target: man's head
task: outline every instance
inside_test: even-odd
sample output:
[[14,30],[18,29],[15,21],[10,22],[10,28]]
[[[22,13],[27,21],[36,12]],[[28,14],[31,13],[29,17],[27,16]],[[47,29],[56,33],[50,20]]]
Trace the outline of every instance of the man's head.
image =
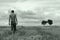
[[14,13],[14,10],[11,10],[11,13]]

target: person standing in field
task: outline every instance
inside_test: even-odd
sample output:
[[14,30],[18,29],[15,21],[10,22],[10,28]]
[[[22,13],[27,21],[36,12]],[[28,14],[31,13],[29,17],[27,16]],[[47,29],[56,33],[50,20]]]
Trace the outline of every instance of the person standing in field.
[[17,17],[15,13],[14,14],[14,10],[11,10],[11,14],[9,16],[9,25],[11,25],[11,32],[12,30],[14,34],[16,30],[17,21]]

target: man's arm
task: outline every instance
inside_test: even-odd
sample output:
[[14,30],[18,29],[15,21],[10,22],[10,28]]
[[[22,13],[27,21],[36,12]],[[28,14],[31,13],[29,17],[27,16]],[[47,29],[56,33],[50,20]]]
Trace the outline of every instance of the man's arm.
[[11,22],[10,18],[10,14],[9,17],[9,26],[10,24],[10,20]]
[[16,22],[18,25],[17,15],[16,17]]

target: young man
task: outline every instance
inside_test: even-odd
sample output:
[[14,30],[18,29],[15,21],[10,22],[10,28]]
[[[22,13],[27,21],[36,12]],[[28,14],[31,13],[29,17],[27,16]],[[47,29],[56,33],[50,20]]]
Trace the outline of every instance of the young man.
[[17,20],[16,14],[14,14],[14,10],[12,10],[10,15],[9,16],[9,25],[11,25],[11,31],[13,31],[15,33],[16,30]]

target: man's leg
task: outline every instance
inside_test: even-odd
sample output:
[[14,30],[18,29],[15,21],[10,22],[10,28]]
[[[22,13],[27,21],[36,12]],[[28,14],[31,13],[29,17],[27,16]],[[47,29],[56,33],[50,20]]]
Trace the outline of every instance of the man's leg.
[[13,31],[13,25],[11,25],[11,31]]
[[11,20],[11,31],[13,31],[13,22]]
[[16,31],[16,23],[14,26],[14,30]]
[[16,24],[14,24],[14,34],[16,30]]

